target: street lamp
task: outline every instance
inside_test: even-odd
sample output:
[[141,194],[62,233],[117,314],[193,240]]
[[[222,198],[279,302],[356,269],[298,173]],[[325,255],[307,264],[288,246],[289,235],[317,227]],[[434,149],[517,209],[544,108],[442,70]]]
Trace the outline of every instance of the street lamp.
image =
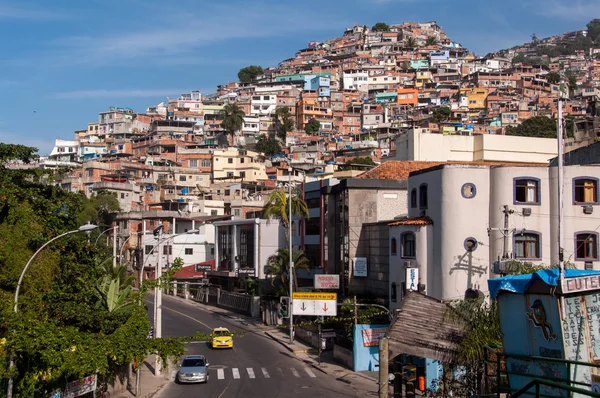
[[293,268],[294,266],[293,262],[292,245],[292,230],[291,226],[292,220],[292,169],[291,164],[288,170],[289,181],[288,184],[288,195],[289,193],[288,202],[289,213],[288,222],[289,246],[289,310],[289,334],[290,344],[294,343],[293,342],[293,296],[293,280],[294,272]]
[[[27,263],[22,272],[18,281],[15,293],[14,304],[14,314],[18,313],[18,303],[20,288],[26,272],[29,267],[36,256],[47,246],[51,243],[58,239],[68,235],[80,232],[89,232],[99,227],[92,224],[85,224],[76,230],[70,231],[57,236],[53,238],[40,247],[32,256]],[[12,376],[10,376],[8,381],[7,398],[12,398],[13,380]],[[14,366],[14,361],[11,355],[9,366],[9,373]]]
[[113,235],[113,267],[116,267],[116,257],[117,237],[117,232],[119,227],[115,226],[107,229],[100,233],[97,238],[95,242],[95,246],[97,244],[100,237],[105,233],[112,230],[116,230],[115,231]]
[[[175,238],[175,237],[187,234],[194,234],[200,231],[196,229],[189,230],[181,234],[175,234],[165,239],[161,239],[164,228],[164,225],[161,224],[153,230],[153,234],[158,237],[158,243],[148,254],[148,256],[158,247],[158,256],[155,276],[155,280],[158,282],[154,289],[154,332],[153,334],[155,338],[162,338],[162,290],[159,285],[162,274],[160,246],[162,243]],[[140,271],[139,289],[141,289],[142,280],[145,263],[149,257],[145,258]],[[155,375],[160,375],[160,365],[158,356],[156,360],[157,362],[155,368]],[[140,304],[141,302],[141,296],[140,298]]]

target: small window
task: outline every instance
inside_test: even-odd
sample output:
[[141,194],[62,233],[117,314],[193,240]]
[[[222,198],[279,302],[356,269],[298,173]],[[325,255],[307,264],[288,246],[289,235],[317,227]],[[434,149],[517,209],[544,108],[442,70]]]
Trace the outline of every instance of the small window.
[[540,246],[540,234],[535,232],[523,231],[525,232],[514,234],[514,252],[515,258],[520,259],[541,259]]
[[246,175],[245,171],[243,171],[239,172],[240,179],[241,178],[245,178],[246,176]]
[[198,164],[198,163],[197,159],[191,159],[189,162],[189,167],[192,168],[196,168]]
[[152,251],[154,247],[155,246],[149,245],[145,245],[145,255],[149,255]]
[[208,168],[206,167],[211,167],[211,160],[207,159],[205,159],[201,161],[201,167]]
[[217,212],[217,210],[211,210],[211,215],[214,216],[218,215]]
[[241,213],[240,214],[240,209],[234,209],[234,216],[239,217]]
[[470,183],[464,183],[461,189],[461,195],[465,198],[470,199],[476,196],[476,188],[474,184]]
[[576,236],[576,246],[575,250],[576,256],[576,260],[582,261],[591,260],[598,260],[598,252],[597,248],[598,242],[598,234],[593,232],[586,232],[584,233],[578,233]]
[[187,180],[187,176],[183,175],[180,175],[179,177],[179,181],[183,182]]
[[193,248],[185,248],[185,255],[193,255]]
[[234,177],[234,173],[232,172],[227,172],[227,177],[230,178]]
[[598,197],[597,193],[598,187],[598,180],[593,178],[578,178],[573,181],[574,189],[574,198],[573,200],[575,204],[582,203],[598,203]]
[[244,163],[245,161],[245,160],[242,156],[240,159],[240,163]]
[[233,162],[233,158],[228,158],[228,164],[232,164]]
[[416,256],[415,234],[411,232],[408,232],[401,235],[402,253],[402,258],[415,258]]
[[163,251],[163,255],[172,255],[172,246],[170,245],[166,245],[162,247]]
[[539,196],[540,180],[532,178],[521,178],[515,179],[514,188],[515,200],[515,204],[540,204]]
[[426,184],[422,184],[419,188],[419,207],[422,209],[427,209],[428,207],[428,188]]
[[411,191],[410,204],[411,202],[411,208],[416,208],[417,206],[417,192],[416,188],[413,188]]
[[394,281],[391,286],[391,300],[392,302],[396,302],[397,300],[397,285]]
[[390,243],[391,250],[391,254],[393,255],[397,255],[397,241],[395,237],[394,236],[391,240],[391,245]]

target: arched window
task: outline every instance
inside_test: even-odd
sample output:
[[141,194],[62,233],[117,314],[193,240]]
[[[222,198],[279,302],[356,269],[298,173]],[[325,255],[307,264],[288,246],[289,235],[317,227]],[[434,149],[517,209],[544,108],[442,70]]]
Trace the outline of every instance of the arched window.
[[416,258],[416,238],[414,232],[406,232],[401,235],[402,254],[402,258]]
[[417,206],[417,192],[416,188],[413,188],[411,191],[410,200],[411,208],[416,208]]
[[575,259],[581,261],[589,261],[598,259],[598,233],[594,232],[577,232],[575,236]]
[[514,254],[516,259],[522,259],[541,260],[541,234],[537,232],[533,231],[523,231],[523,232],[514,234]]
[[428,207],[428,189],[427,184],[421,184],[419,188],[419,208],[422,209],[427,209]]
[[392,237],[390,246],[391,250],[391,255],[397,255],[397,241],[395,237]]
[[391,300],[392,302],[396,302],[397,300],[397,285],[394,281],[391,286]]

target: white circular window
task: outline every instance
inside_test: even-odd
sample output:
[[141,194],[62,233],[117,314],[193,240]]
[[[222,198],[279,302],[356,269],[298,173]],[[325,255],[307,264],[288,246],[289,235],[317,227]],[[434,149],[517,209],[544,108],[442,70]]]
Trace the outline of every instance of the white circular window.
[[476,188],[474,184],[472,183],[466,183],[462,185],[461,189],[461,193],[463,197],[469,199],[475,197],[476,193]]

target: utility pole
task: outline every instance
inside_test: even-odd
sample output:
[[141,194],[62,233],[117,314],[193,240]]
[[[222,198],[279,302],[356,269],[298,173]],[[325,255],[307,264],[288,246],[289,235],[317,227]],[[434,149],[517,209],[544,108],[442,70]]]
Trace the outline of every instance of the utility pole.
[[[159,230],[157,232],[158,239],[157,246],[158,256],[155,275],[155,280],[157,284],[154,290],[155,295],[154,298],[154,338],[162,338],[162,289],[160,285],[162,275],[162,271],[160,246],[163,230],[163,226],[162,224],[153,231]],[[157,354],[155,364],[155,375],[158,376],[161,374],[161,367],[160,358]]]
[[113,236],[113,267],[114,269],[117,265],[117,239],[118,231],[119,227],[117,226],[114,227]]
[[564,217],[562,200],[563,196],[563,124],[562,101],[562,90],[559,90],[558,107],[558,130],[557,134],[558,142],[558,213],[558,243],[559,265],[560,274],[559,275],[559,284],[564,276],[563,250],[564,240],[563,217]]
[[503,251],[502,260],[510,258],[508,254],[509,250],[509,242],[508,238],[509,232],[508,226],[509,228],[509,215],[514,213],[514,210],[509,210],[508,205],[504,205],[503,208],[504,217],[503,240]]
[[388,337],[382,337],[379,342],[379,398],[388,398],[389,392],[389,388],[388,384],[389,380],[388,357]]
[[291,345],[294,339],[293,322],[293,286],[294,270],[293,257],[292,234],[291,224],[292,222],[292,174],[291,159],[288,161],[290,162],[288,170],[289,179],[288,188],[288,200],[289,214],[288,221],[289,243],[289,307],[288,311],[289,315],[289,341]]

